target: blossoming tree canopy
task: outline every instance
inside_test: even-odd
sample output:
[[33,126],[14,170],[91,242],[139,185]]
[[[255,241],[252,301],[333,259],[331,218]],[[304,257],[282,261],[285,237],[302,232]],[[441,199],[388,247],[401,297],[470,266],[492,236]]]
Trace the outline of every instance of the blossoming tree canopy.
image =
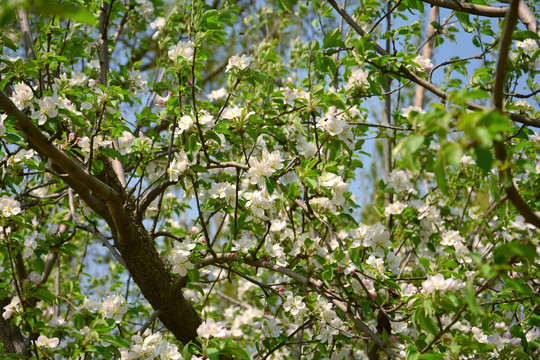
[[540,177],[540,128],[538,4],[532,1],[474,2],[440,0],[376,1],[250,1],[64,0],[56,2],[21,0],[0,3],[0,306],[0,356],[4,359],[287,359],[401,359],[507,359],[540,357],[539,281]]

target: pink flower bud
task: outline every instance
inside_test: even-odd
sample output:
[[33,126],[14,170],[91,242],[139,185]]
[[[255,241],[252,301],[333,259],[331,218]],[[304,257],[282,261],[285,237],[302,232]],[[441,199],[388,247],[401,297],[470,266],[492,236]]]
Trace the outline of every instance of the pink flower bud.
[[310,294],[309,291],[305,291],[305,295],[308,296]]
[[75,133],[71,132],[70,134],[69,132],[68,139],[71,141],[75,139]]
[[355,273],[355,269],[352,269],[350,272],[351,275],[354,275]]
[[247,100],[247,104],[250,105],[251,104],[251,100]]
[[233,252],[231,255],[231,258],[235,258],[236,256],[235,252],[234,254]]
[[337,269],[338,272],[342,272],[343,270],[344,269],[340,266],[338,266]]
[[278,291],[280,292],[284,292],[284,288],[283,287],[279,287]]
[[199,232],[199,229],[195,226],[193,226],[190,231],[192,235],[194,235]]
[[203,244],[206,243],[206,240],[203,236],[200,240],[202,244],[203,242]]
[[188,84],[189,86],[193,86],[193,82],[192,84],[191,80],[188,80]]

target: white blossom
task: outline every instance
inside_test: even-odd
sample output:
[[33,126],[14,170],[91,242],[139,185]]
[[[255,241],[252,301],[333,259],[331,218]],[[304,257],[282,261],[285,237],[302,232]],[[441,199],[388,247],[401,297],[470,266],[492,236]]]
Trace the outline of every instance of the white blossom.
[[17,215],[22,211],[20,206],[20,202],[14,199],[14,196],[10,197],[6,195],[3,195],[0,199],[0,211],[4,217],[8,217],[12,216]]
[[212,90],[207,96],[208,99],[211,100],[215,100],[213,101],[226,97],[228,93],[226,89],[222,87],[222,88],[216,90]]
[[205,321],[201,323],[197,330],[197,333],[200,337],[205,338],[215,337],[225,339],[230,336],[230,332],[224,328],[221,322],[216,323],[214,319],[210,318]]
[[114,319],[117,323],[121,322],[124,315],[127,312],[128,308],[126,299],[120,295],[112,295],[114,296],[109,296],[103,301],[102,306],[101,312],[105,318],[110,318]]
[[44,335],[40,335],[36,341],[36,346],[39,347],[52,348],[50,349],[56,348],[59,344],[59,339],[55,337],[51,338],[48,338],[48,337]]
[[420,55],[419,55],[413,59],[413,63],[414,61],[420,68],[422,72],[426,72],[430,71],[433,67],[433,64],[432,64],[430,59],[428,57],[427,59]]
[[234,68],[235,68],[242,71],[246,69],[250,66],[253,61],[253,60],[252,56],[248,56],[244,54],[240,56],[236,55],[232,56],[228,61],[225,72],[228,72]]
[[181,57],[190,62],[193,58],[194,50],[194,46],[193,42],[189,41],[183,41],[181,40],[175,45],[169,49],[168,54],[169,59],[173,61],[177,61],[178,57]]
[[306,306],[301,296],[294,296],[292,293],[288,292],[286,301],[283,305],[284,310],[289,312],[294,316],[299,315],[297,314],[303,313],[306,308]]

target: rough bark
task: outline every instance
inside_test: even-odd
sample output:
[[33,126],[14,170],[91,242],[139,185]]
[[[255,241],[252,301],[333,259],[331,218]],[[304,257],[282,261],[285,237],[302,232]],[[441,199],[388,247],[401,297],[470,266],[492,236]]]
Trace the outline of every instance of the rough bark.
[[138,214],[134,199],[126,194],[110,163],[105,162],[104,171],[98,176],[94,176],[78,161],[56,147],[36,128],[26,114],[19,110],[4,93],[0,90],[0,108],[6,113],[15,117],[18,128],[25,133],[29,146],[37,151],[44,162],[50,161],[63,172],[62,179],[99,215],[108,223],[114,238],[115,244],[126,264],[128,270],[139,287],[143,295],[155,310],[161,310],[160,320],[182,344],[196,339],[196,330],[201,323],[201,319],[194,307],[184,297],[181,290],[170,291],[173,279],[164,262],[159,255],[150,236],[142,223],[142,215]]
[[[30,353],[27,349],[30,343],[26,341],[19,328],[15,325],[10,324],[11,319],[6,320],[2,317],[0,317],[0,340],[4,347],[4,351],[7,353],[16,353],[21,354],[28,358],[30,357]],[[0,299],[0,308],[2,309],[6,306],[11,302],[11,298]]]

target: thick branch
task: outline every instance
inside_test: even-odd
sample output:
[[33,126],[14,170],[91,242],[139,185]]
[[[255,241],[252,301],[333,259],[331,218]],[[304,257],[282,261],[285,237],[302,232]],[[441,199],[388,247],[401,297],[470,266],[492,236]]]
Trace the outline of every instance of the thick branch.
[[[500,45],[500,52],[496,70],[496,74],[493,93],[493,102],[494,106],[498,111],[502,112],[504,105],[504,86],[506,79],[506,69],[508,58],[508,54],[512,40],[512,34],[516,26],[518,18],[518,11],[521,0],[513,0],[510,6],[510,9],[506,18]],[[511,170],[507,161],[507,155],[504,143],[501,141],[495,141],[494,146],[497,159],[502,163],[499,169],[499,173],[509,199],[526,221],[534,225],[540,229],[540,218],[527,204],[520,195],[513,182]]]
[[19,19],[19,24],[23,37],[23,42],[25,50],[26,56],[29,58],[36,59],[36,56],[32,47],[33,45],[33,39],[30,25],[28,15],[25,10],[21,7],[17,7],[17,15]]
[[454,0],[420,0],[429,4],[457,11],[486,17],[501,18],[505,16],[508,7],[503,7],[489,6],[481,5]]
[[[12,353],[23,354],[26,358],[30,358],[31,354],[28,348],[30,344],[29,340],[25,339],[19,327],[16,324],[10,325],[12,319],[7,319],[7,320],[0,316],[0,340],[4,347],[4,351],[7,353]],[[5,298],[0,300],[0,308],[9,305],[11,300],[10,298]]]
[[[431,10],[430,15],[428,27],[426,36],[426,40],[422,56],[427,59],[432,57],[434,43],[435,41],[434,35],[436,30],[433,25],[433,22],[437,19],[439,12],[439,6],[433,6]],[[424,94],[425,88],[421,86],[417,86],[415,98],[414,105],[421,108],[423,107],[425,98]]]

